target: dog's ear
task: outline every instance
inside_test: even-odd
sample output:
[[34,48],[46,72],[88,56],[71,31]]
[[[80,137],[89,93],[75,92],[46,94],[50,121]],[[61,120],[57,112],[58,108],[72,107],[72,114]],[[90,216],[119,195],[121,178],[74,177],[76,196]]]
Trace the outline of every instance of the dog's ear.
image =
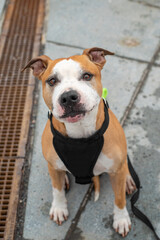
[[91,61],[99,66],[100,66],[101,70],[102,69],[106,61],[105,56],[108,55],[113,55],[115,54],[107,50],[100,48],[95,47],[93,48],[85,49],[83,52],[83,54],[88,56]]
[[43,73],[44,73],[48,66],[49,61],[51,60],[48,56],[44,55],[40,56],[36,58],[34,58],[28,62],[28,64],[22,69],[22,73],[25,69],[30,68],[33,70],[33,75],[38,78],[40,78]]

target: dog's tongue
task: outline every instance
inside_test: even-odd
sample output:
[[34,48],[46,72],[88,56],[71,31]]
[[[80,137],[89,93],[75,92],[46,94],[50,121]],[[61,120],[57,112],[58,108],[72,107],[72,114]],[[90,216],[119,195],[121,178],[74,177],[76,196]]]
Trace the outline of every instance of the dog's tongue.
[[66,120],[70,123],[74,123],[78,121],[83,117],[81,113],[80,115],[77,115],[73,117],[67,117]]

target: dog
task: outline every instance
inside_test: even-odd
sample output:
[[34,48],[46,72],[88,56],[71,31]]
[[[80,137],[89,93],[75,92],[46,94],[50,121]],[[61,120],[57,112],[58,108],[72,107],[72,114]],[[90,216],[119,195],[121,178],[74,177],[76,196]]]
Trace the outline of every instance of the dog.
[[[60,225],[68,218],[68,214],[67,201],[65,195],[65,184],[69,189],[69,181],[66,172],[70,171],[64,163],[55,149],[53,142],[54,137],[51,130],[51,123],[54,127],[55,131],[59,132],[64,138],[81,139],[86,139],[95,134],[101,127],[105,120],[104,106],[105,104],[102,98],[102,94],[101,71],[106,61],[105,55],[113,55],[113,53],[101,48],[94,47],[84,50],[82,55],[75,55],[67,58],[63,58],[52,60],[47,56],[43,55],[33,59],[27,64],[23,70],[30,67],[33,71],[33,75],[42,81],[43,97],[46,104],[52,114],[52,118],[47,121],[42,137],[42,150],[44,157],[48,163],[48,168],[52,183],[53,191],[53,200],[50,212],[50,218]],[[115,197],[113,215],[113,228],[123,237],[127,235],[131,227],[131,221],[126,206],[126,191],[129,195],[136,189],[135,184],[128,170],[127,157],[127,146],[124,132],[119,122],[109,107],[108,110],[109,122],[107,128],[103,135],[104,143],[93,168],[93,175],[92,180],[94,184],[95,194],[95,201],[98,201],[100,189],[99,176],[103,173],[108,173],[110,177],[111,182]]]

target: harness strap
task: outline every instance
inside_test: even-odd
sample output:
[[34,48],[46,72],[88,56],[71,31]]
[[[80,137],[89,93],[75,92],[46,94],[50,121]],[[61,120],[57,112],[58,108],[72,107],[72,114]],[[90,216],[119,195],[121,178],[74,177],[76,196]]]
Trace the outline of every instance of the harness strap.
[[48,110],[48,119],[50,119],[50,124],[51,130],[53,135],[56,135],[56,130],[53,126],[52,121],[52,117],[53,115],[51,111],[49,112]]
[[156,232],[155,231],[155,230],[152,224],[146,215],[143,214],[138,208],[134,206],[138,199],[140,194],[140,190],[141,186],[140,187],[140,182],[139,178],[132,165],[130,159],[128,155],[127,154],[128,164],[129,170],[132,177],[136,185],[137,189],[137,190],[133,195],[130,201],[131,201],[131,207],[132,211],[136,217],[146,224],[152,231],[154,234],[157,240],[160,240],[160,239]]

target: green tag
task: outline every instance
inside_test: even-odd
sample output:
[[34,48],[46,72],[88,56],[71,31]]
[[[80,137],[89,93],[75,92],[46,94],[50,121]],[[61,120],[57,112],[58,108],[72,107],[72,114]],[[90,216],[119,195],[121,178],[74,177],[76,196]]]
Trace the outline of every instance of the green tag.
[[103,99],[107,99],[106,98],[108,94],[108,92],[107,88],[103,88],[102,97]]

